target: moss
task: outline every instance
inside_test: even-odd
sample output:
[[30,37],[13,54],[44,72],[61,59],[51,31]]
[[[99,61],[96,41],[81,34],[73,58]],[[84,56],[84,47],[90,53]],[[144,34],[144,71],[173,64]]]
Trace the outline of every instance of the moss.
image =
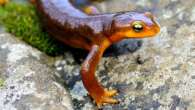
[[4,25],[7,31],[13,34],[17,37],[25,41],[31,45],[46,53],[50,55],[57,55],[63,52],[64,48],[52,38],[45,32],[44,32],[38,17],[37,16],[35,8],[30,4],[26,4],[10,2],[9,4],[8,4],[4,7],[0,7],[0,23]]
[[4,80],[0,78],[0,88],[3,87],[4,83]]

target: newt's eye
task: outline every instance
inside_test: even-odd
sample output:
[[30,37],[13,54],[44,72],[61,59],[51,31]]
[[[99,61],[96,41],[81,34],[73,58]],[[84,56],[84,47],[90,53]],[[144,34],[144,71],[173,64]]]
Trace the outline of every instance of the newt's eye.
[[135,21],[132,23],[132,27],[135,32],[139,32],[143,30],[143,25],[141,21]]

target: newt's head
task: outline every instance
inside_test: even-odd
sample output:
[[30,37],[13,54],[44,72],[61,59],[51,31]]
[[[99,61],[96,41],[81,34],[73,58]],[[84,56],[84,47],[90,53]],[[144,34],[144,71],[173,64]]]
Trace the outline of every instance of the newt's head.
[[114,32],[112,37],[110,39],[114,41],[121,40],[119,39],[126,38],[142,38],[155,36],[160,30],[160,28],[156,21],[154,19],[153,15],[151,13],[147,12],[146,13],[124,12],[126,13],[122,13],[115,16],[113,23]]

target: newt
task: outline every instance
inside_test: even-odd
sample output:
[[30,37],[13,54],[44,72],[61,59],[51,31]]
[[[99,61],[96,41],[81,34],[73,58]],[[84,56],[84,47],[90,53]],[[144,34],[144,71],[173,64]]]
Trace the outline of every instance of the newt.
[[103,104],[111,104],[118,103],[118,101],[112,97],[117,94],[117,90],[109,90],[104,88],[97,80],[95,76],[95,71],[100,60],[104,52],[110,45],[123,39],[132,38],[143,38],[155,36],[160,30],[160,26],[158,24],[155,20],[153,15],[149,12],[142,13],[134,12],[121,12],[105,14],[87,14],[73,6],[69,0],[32,0],[37,9],[44,26],[48,33],[58,40],[62,42],[67,45],[71,46],[75,48],[80,48],[89,51],[88,55],[82,64],[80,72],[84,86],[88,92],[90,96],[94,99],[97,105],[100,106]]

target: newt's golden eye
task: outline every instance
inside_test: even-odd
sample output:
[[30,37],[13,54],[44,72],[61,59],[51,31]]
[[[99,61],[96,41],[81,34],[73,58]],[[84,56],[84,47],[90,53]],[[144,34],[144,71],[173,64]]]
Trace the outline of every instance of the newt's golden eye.
[[143,30],[143,25],[141,21],[135,21],[132,23],[132,27],[135,32],[139,32]]

